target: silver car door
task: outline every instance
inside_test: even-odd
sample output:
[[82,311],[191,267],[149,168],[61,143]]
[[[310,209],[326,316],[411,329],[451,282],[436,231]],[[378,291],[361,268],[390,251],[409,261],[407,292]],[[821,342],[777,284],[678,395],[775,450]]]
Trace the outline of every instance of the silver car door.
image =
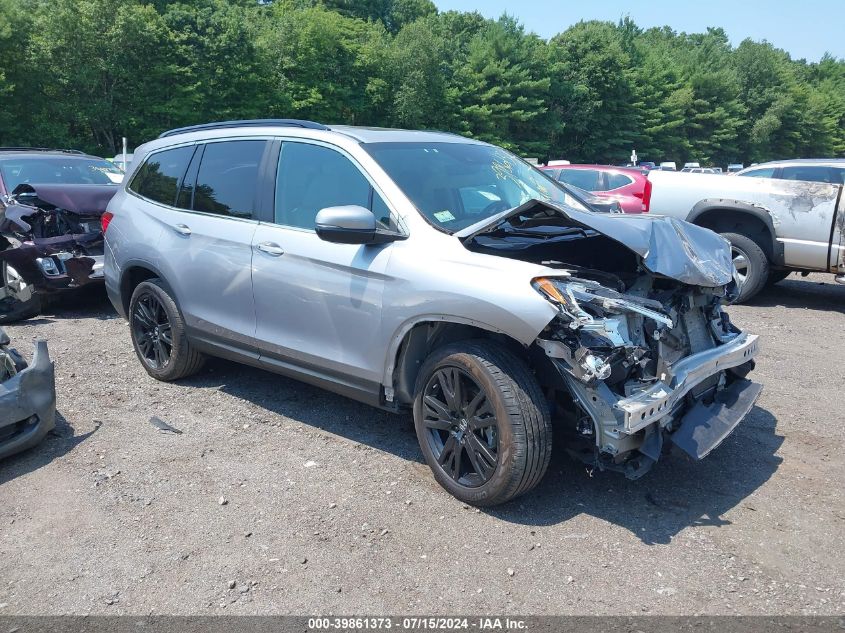
[[234,348],[257,356],[254,337],[255,325],[251,275],[252,239],[258,223],[254,218],[259,194],[261,166],[270,145],[266,139],[214,141],[199,145],[179,189],[175,207],[161,207],[156,212],[164,225],[158,249],[161,259],[158,266],[175,293],[191,337],[200,342]]
[[381,330],[382,297],[390,280],[384,275],[393,244],[371,245],[336,244],[321,240],[314,231],[314,219],[319,209],[340,205],[358,205],[376,209],[376,217],[386,224],[391,216],[382,198],[357,164],[339,149],[313,142],[283,141],[278,165],[273,222],[260,222],[253,239],[253,283],[257,324],[256,336],[262,361],[277,370],[289,369],[343,385],[356,392],[377,392],[383,368],[385,344]]

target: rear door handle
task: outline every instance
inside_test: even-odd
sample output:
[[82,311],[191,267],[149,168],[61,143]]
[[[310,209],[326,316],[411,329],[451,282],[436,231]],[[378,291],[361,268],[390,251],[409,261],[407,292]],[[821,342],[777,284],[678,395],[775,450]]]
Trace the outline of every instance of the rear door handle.
[[182,235],[187,236],[191,235],[192,231],[187,225],[183,224],[177,224],[172,227],[176,232]]
[[272,256],[276,257],[280,256],[284,254],[284,250],[277,244],[272,242],[262,242],[257,245],[258,250]]

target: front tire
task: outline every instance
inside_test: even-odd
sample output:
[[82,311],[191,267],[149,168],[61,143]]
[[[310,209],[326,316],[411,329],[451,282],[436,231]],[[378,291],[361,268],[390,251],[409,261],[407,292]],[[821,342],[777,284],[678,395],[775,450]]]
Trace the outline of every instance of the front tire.
[[135,289],[130,300],[129,317],[130,332],[134,349],[141,363],[149,375],[161,381],[171,381],[190,376],[200,370],[206,359],[205,355],[195,350],[187,336],[182,316],[175,301],[160,279],[154,278],[139,284]]
[[423,454],[438,483],[459,500],[477,506],[491,506],[504,503],[532,489],[542,479],[550,460],[552,444],[552,429],[548,405],[536,380],[522,360],[499,345],[483,340],[449,345],[434,351],[423,364],[418,377],[414,405],[414,424]]
[[740,278],[740,293],[734,304],[744,303],[759,293],[765,286],[769,277],[769,261],[764,251],[754,240],[742,234],[732,233],[722,233],[721,235],[730,242],[733,261]]

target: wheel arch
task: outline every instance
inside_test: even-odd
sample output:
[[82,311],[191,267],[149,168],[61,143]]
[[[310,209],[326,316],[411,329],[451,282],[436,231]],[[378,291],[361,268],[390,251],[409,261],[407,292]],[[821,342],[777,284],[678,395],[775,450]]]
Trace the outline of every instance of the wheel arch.
[[407,405],[413,402],[415,383],[424,360],[437,348],[463,340],[482,339],[495,340],[516,354],[528,360],[528,348],[525,344],[494,327],[488,324],[456,316],[436,316],[432,315],[419,318],[406,323],[399,329],[391,340],[383,381],[385,386],[386,396],[397,405]]
[[782,267],[784,260],[783,246],[778,240],[774,221],[770,212],[766,208],[743,201],[724,199],[707,199],[696,203],[686,220],[719,233],[730,232],[740,233],[755,241],[761,248],[771,263]]
[[172,289],[163,275],[155,266],[148,262],[141,260],[134,260],[129,262],[124,266],[120,279],[120,300],[125,314],[129,315],[129,304],[133,293],[136,287],[144,281],[154,278],[158,278],[172,295]]

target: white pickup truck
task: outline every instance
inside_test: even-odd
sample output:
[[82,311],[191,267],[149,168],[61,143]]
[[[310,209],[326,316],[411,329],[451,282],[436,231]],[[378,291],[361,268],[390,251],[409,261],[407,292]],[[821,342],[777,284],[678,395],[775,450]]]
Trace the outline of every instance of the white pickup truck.
[[763,289],[767,283],[776,283],[793,271],[835,273],[837,282],[845,284],[845,198],[842,185],[763,178],[653,171],[649,175],[652,185],[650,213],[676,217],[718,232],[730,242],[741,288],[737,302],[746,301]]

